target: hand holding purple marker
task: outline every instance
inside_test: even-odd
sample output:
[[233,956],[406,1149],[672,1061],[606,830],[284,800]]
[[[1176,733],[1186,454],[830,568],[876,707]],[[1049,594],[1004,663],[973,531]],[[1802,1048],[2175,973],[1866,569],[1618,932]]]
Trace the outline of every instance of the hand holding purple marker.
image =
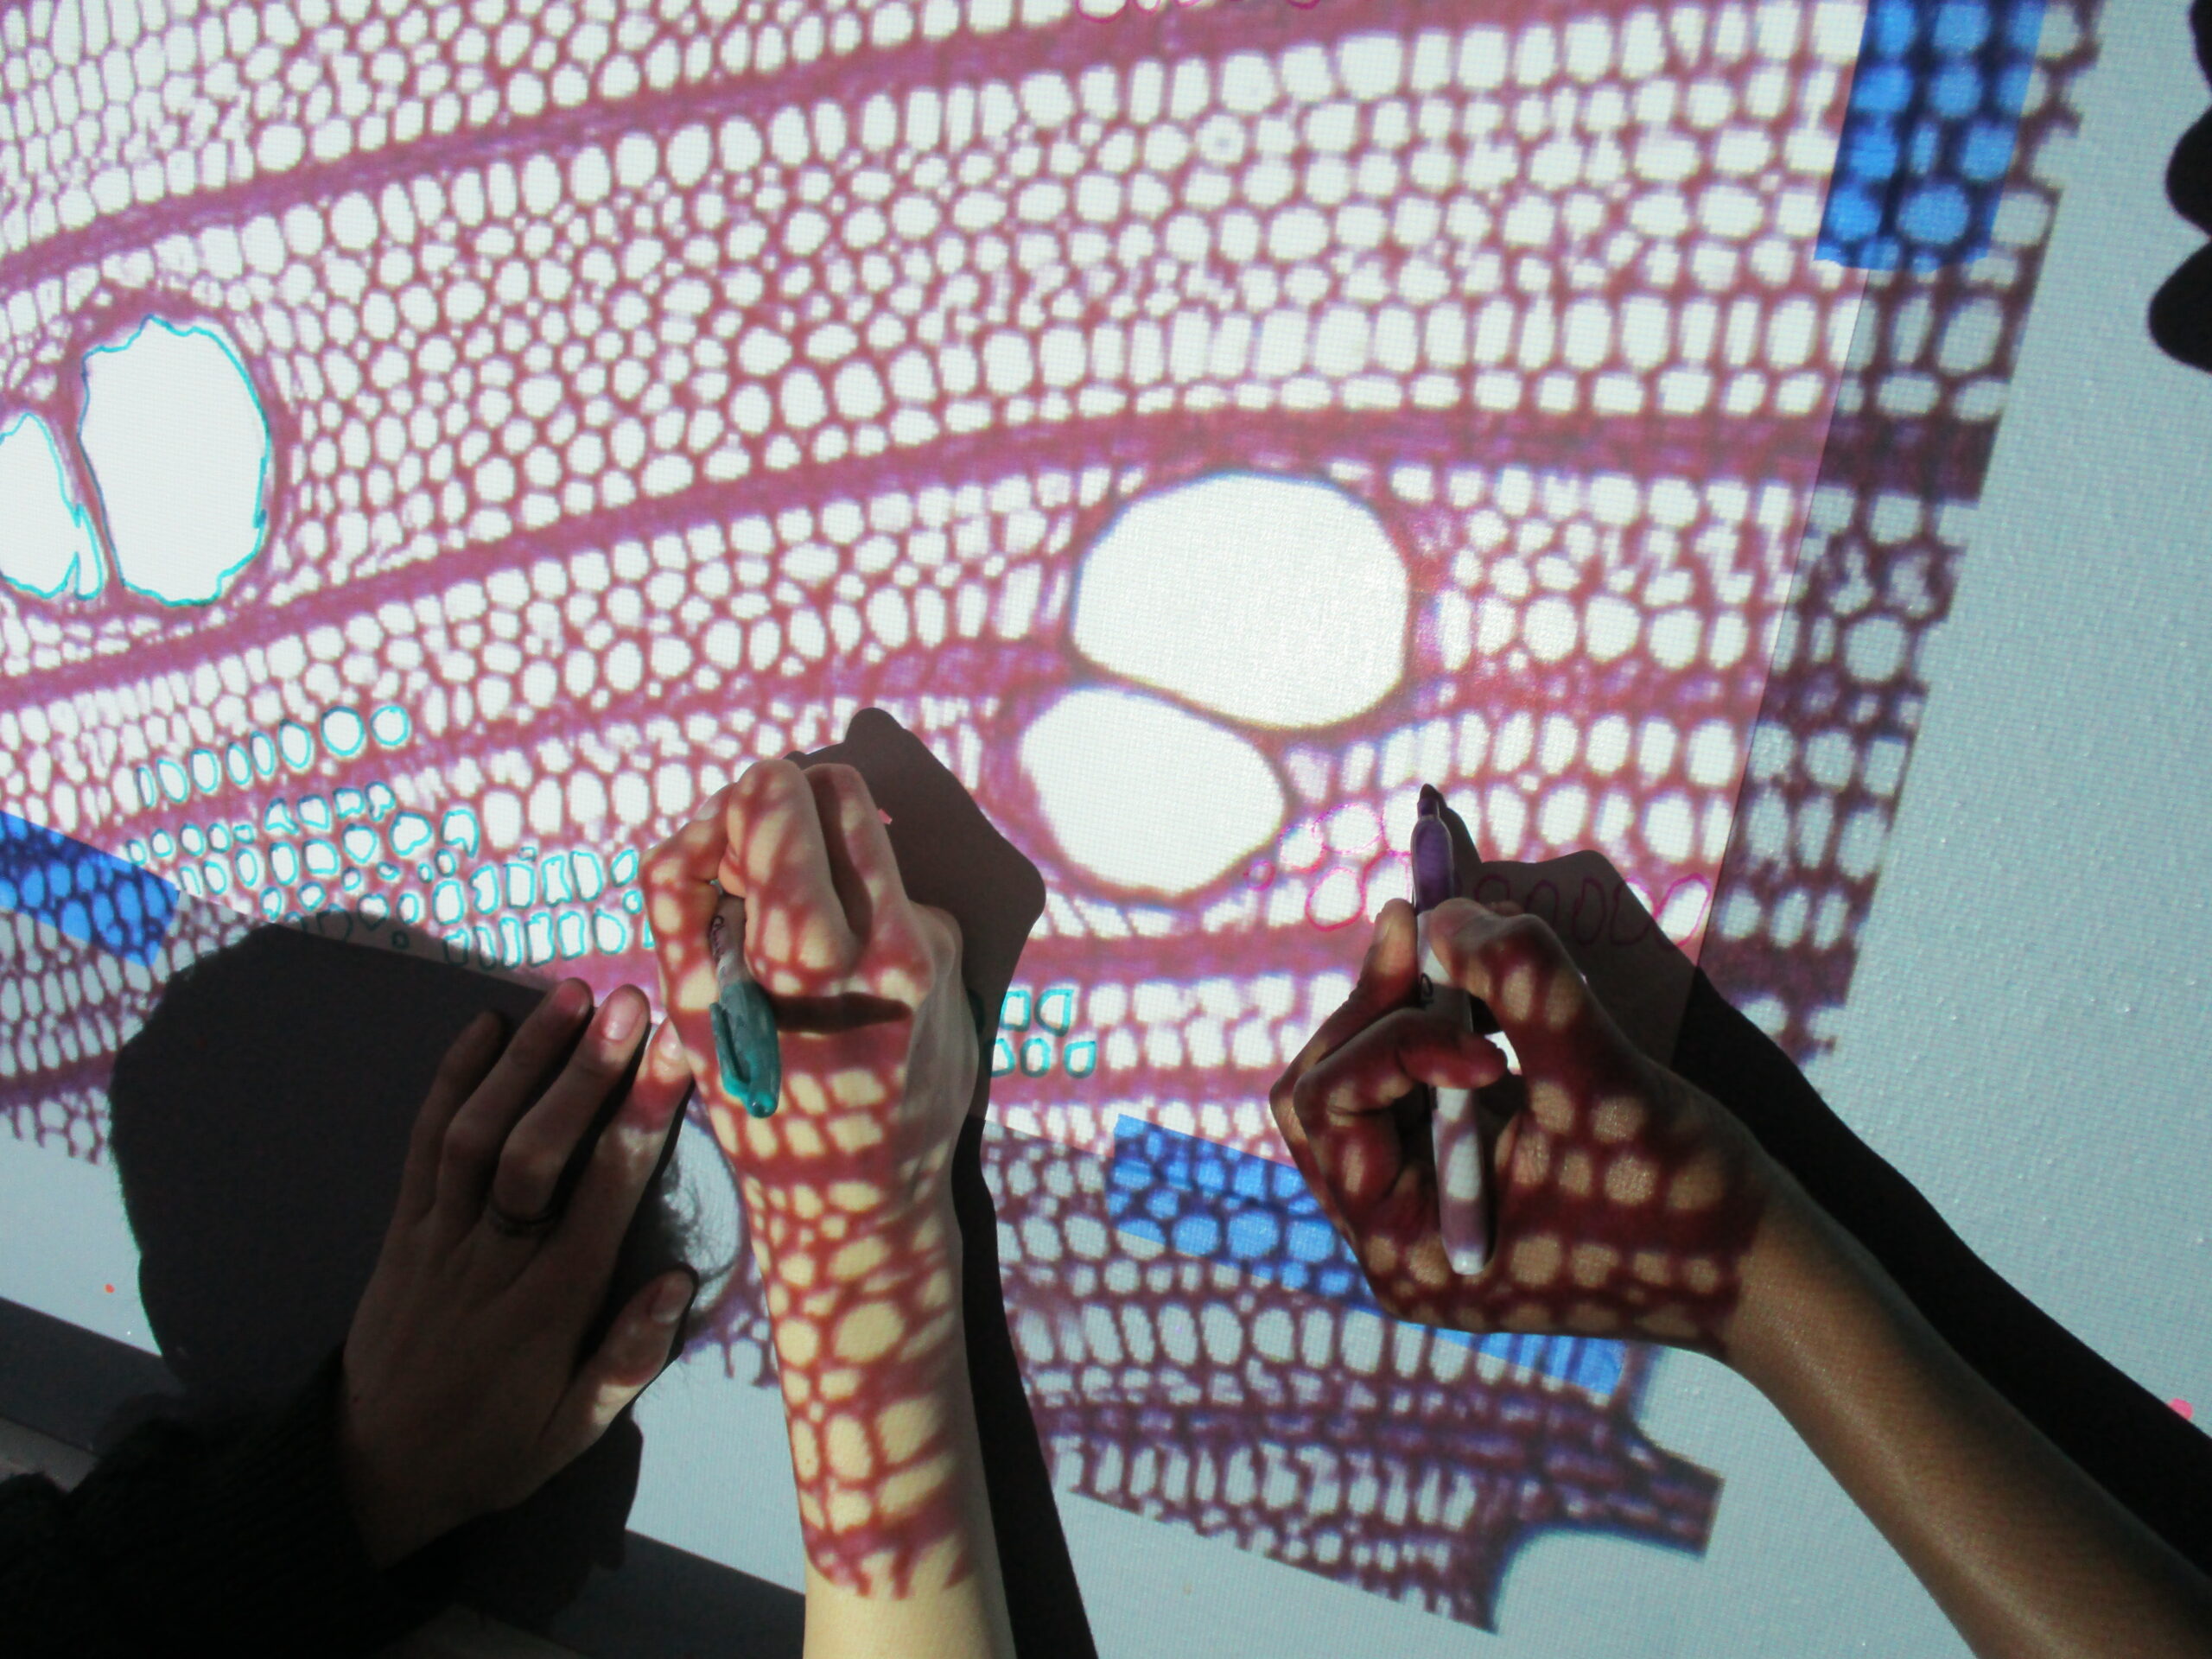
[[[1440,1233],[1452,1271],[1470,1276],[1483,1270],[1490,1256],[1490,1160],[1478,1122],[1472,1090],[1434,1088],[1432,1124],[1438,1193]],[[1465,1029],[1473,1030],[1474,999],[1447,978],[1428,941],[1428,916],[1433,909],[1459,893],[1454,849],[1440,792],[1426,784],[1421,791],[1411,849],[1420,976],[1417,994],[1421,1007],[1440,1010]]]

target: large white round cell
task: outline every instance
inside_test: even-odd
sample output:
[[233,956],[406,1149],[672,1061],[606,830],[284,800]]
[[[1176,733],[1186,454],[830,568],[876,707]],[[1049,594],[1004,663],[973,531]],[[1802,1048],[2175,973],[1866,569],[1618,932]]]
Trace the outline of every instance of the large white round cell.
[[0,579],[43,598],[88,597],[98,593],[104,575],[88,515],[73,497],[60,448],[48,425],[36,414],[25,414],[0,429]]
[[214,601],[259,550],[265,533],[264,481],[272,448],[268,425],[240,357],[227,339],[208,326],[180,327],[150,318],[119,345],[94,349],[86,359],[86,401],[79,439],[99,488],[118,576],[131,589],[175,606]]
[[1409,602],[1407,571],[1382,524],[1366,505],[1325,483],[1252,474],[1212,475],[1135,500],[1110,522],[1081,565],[1071,624],[1075,645],[1102,668],[1236,721],[1277,729],[1329,726],[1368,710],[1401,680]]
[[1244,737],[1155,696],[1091,687],[1069,692],[1030,725],[1020,740],[1019,754],[1054,837],[1069,859],[1111,887],[1173,897],[1205,887],[1269,840],[1281,823],[1285,804],[1281,786],[1264,759]]

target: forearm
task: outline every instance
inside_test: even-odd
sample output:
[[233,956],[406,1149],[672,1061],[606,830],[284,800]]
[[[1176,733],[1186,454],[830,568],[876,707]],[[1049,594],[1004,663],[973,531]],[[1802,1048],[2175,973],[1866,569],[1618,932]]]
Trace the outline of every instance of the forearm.
[[982,1452],[963,1363],[939,1400],[951,1471],[949,1487],[939,1497],[950,1530],[938,1536],[939,1554],[921,1559],[944,1571],[918,1573],[903,1593],[870,1592],[843,1576],[829,1578],[810,1549],[806,1581],[806,1659],[837,1659],[841,1656],[895,1654],[918,1659],[970,1659],[976,1656],[1012,1656],[1014,1649],[982,1471]]
[[949,1203],[933,1203],[918,1214],[893,1217],[782,1215],[766,1229],[768,1285],[808,1565],[807,1653],[814,1659],[842,1654],[981,1655],[1012,1652],[966,1364],[960,1295],[960,1240]]
[[1976,1652],[1988,1659],[2056,1659],[2056,1656],[2200,1656],[2212,1649],[2212,1586],[2047,1440],[1948,1347],[1859,1244],[1792,1186],[1770,1205],[1751,1259],[1729,1347],[1732,1363],[1770,1399],[1905,1560]]

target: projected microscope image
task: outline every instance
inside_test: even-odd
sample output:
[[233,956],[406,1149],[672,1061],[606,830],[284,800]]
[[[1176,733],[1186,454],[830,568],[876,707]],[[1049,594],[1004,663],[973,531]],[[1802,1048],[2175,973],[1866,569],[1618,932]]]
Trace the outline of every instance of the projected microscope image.
[[[1012,1328],[1062,1485],[1454,1618],[1489,1624],[1513,1548],[1546,1526],[1701,1548],[1720,1481],[1649,1444],[1635,1423],[1651,1353],[1605,1338],[1461,1339],[1385,1319],[1285,1161],[1266,1086],[1344,989],[1363,918],[1398,893],[1417,786],[1442,786],[1491,856],[1534,859],[1591,845],[1801,1053],[1842,992],[1910,735],[1917,639],[1940,618],[2056,197],[2040,167],[2088,53],[2085,6],[1891,7],[1920,34],[1884,35],[1854,3],[1173,6],[909,5],[184,8],[162,26],[47,3],[0,10],[0,870],[15,926],[0,1085],[17,1134],[100,1158],[104,1063],[177,965],[251,923],[339,909],[483,963],[653,983],[634,882],[639,854],[753,759],[826,745],[870,704],[919,734],[1046,875],[1049,900],[996,1038],[989,1150]],[[768,1376],[764,1324],[741,1277],[717,1313],[734,1375]]]

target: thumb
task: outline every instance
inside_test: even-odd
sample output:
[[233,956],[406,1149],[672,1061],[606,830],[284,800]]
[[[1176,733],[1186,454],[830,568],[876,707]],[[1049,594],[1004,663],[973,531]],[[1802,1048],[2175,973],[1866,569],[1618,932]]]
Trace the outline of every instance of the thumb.
[[587,1449],[675,1357],[686,1314],[697,1294],[698,1278],[685,1267],[661,1274],[640,1289],[617,1316],[596,1351],[583,1363],[555,1410],[550,1436],[564,1463]]

